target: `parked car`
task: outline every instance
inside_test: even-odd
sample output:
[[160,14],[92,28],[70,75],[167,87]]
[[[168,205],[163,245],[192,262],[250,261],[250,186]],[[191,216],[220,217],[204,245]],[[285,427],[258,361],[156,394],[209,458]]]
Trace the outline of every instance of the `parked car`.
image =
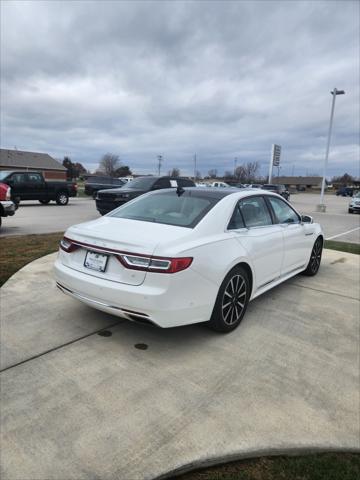
[[13,201],[11,201],[11,189],[8,185],[4,183],[0,183],[0,227],[2,223],[2,217],[13,216],[15,213],[15,209],[16,211],[15,205]]
[[347,196],[352,197],[353,195],[354,189],[351,187],[340,187],[336,192],[336,196],[342,196],[346,197]]
[[84,184],[84,190],[86,195],[90,195],[95,199],[96,195],[99,190],[110,189],[116,187],[120,187],[126,184],[128,182],[122,179],[105,176],[94,176],[87,179]]
[[291,199],[290,198],[290,194],[289,192],[284,185],[279,184],[264,184],[262,187],[262,189],[276,193],[280,195],[287,200]]
[[260,188],[261,189],[263,185],[261,184],[251,184],[250,187],[253,188]]
[[182,187],[192,187],[196,185],[192,180],[180,177],[160,176],[149,176],[145,177],[139,177],[130,182],[122,188],[99,191],[96,198],[96,207],[100,214],[103,215],[131,200],[149,191],[179,186]]
[[231,186],[227,183],[223,182],[214,182],[209,185],[210,187],[221,188],[228,188]]
[[149,192],[124,205],[102,218],[68,228],[61,242],[55,266],[55,274],[57,285],[61,291],[95,308],[127,319],[156,325],[165,328],[207,321],[214,330],[228,333],[239,325],[250,301],[275,286],[301,272],[310,276],[317,274],[320,265],[324,238],[320,225],[312,222],[311,217],[301,215],[280,196],[267,191],[190,188],[184,189],[180,187]]
[[360,212],[360,191],[359,191],[355,193],[350,203],[349,204],[348,211],[349,213]]
[[77,185],[75,182],[57,181],[46,181],[41,172],[21,171],[0,171],[0,181],[10,186],[11,188],[11,199],[18,206],[21,200],[37,200],[44,204],[48,204],[51,200],[55,200],[58,205],[68,205],[69,197],[73,197],[77,195]]

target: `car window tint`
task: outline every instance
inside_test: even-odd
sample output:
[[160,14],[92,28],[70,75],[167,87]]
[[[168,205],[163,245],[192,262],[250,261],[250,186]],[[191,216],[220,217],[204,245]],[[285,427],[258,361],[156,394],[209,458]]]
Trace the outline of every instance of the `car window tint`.
[[11,176],[11,180],[16,184],[19,184],[25,182],[25,174],[21,173],[16,173]]
[[154,185],[153,188],[170,188],[170,180],[167,178],[161,178],[157,180]]
[[27,174],[28,178],[28,181],[32,183],[41,183],[42,181],[41,176],[39,174],[33,173],[29,173]]
[[109,215],[119,218],[125,218],[134,220],[151,222],[193,228],[220,199],[197,196],[192,196],[190,191],[185,191],[180,197],[174,192],[166,190],[163,192],[157,192],[155,194],[138,197],[136,200],[122,206]]
[[230,230],[243,228],[245,227],[242,215],[240,211],[239,204],[237,204],[229,223],[228,228]]
[[269,201],[280,224],[281,223],[297,223],[300,221],[299,217],[295,211],[285,202],[279,198],[269,196]]
[[192,180],[182,178],[178,178],[177,181],[178,185],[181,187],[190,187],[194,186],[194,184]]
[[246,227],[257,227],[262,226],[271,225],[272,223],[271,217],[268,209],[263,197],[251,197],[243,199],[240,203],[240,207],[245,223]]

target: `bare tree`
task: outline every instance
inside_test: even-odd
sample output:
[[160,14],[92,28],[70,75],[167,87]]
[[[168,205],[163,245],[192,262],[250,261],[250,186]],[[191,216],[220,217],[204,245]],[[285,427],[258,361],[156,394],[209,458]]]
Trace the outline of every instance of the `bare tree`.
[[99,166],[99,170],[100,170],[105,173],[105,174],[113,177],[116,176],[116,170],[121,166],[121,162],[120,161],[119,156],[111,153],[106,153],[101,159]]
[[208,176],[211,178],[216,178],[217,176],[217,169],[212,169],[208,171]]
[[239,182],[244,183],[251,183],[255,181],[258,175],[258,174],[260,167],[259,163],[257,161],[253,162],[249,162],[244,164],[237,167],[235,171],[235,177]]
[[168,172],[168,175],[174,177],[179,177],[180,175],[180,169],[179,169],[175,167],[176,168],[174,168]]

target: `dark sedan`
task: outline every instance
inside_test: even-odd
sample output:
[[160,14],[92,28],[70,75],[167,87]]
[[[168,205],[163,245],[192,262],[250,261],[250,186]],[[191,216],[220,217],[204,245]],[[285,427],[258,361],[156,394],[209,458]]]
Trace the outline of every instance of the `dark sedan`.
[[286,188],[285,185],[277,184],[266,184],[262,186],[262,189],[270,191],[278,194],[282,196],[285,200],[289,201],[290,197],[290,193],[289,192]]
[[145,177],[139,177],[130,182],[122,188],[116,188],[98,191],[96,198],[96,207],[100,214],[103,215],[131,200],[147,192],[155,190],[180,186],[181,187],[194,187],[195,185],[193,181],[187,178],[164,176],[149,176]]

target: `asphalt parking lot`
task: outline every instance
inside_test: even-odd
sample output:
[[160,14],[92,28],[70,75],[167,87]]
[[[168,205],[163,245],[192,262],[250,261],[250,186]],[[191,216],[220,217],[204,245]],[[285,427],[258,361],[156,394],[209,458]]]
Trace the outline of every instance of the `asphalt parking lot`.
[[252,302],[241,325],[231,334],[219,335],[202,325],[163,329],[128,322],[95,310],[59,292],[55,287],[52,271],[55,253],[37,260],[18,272],[2,287],[1,344],[1,379],[2,393],[1,424],[1,449],[2,479],[7,480],[31,479],[42,480],[74,479],[135,480],[153,479],[174,471],[243,457],[314,450],[336,450],[359,451],[359,332],[358,323],[359,301],[359,256],[325,250],[321,269],[315,278],[298,276],[266,293]]
[[[58,206],[53,201],[48,205],[42,205],[37,202],[26,201],[22,202],[15,216],[3,219],[3,224],[1,230],[1,236],[48,233],[62,231],[74,224],[98,218],[100,217],[96,209],[94,200],[89,198],[71,198],[67,207]],[[341,241],[360,243],[360,214],[348,214],[349,198],[326,195],[325,200],[327,207],[327,213],[316,212],[316,205],[319,201],[319,194],[305,194],[301,193],[291,195],[291,202],[301,213],[313,216],[314,220],[321,224],[327,239],[335,239]]]

